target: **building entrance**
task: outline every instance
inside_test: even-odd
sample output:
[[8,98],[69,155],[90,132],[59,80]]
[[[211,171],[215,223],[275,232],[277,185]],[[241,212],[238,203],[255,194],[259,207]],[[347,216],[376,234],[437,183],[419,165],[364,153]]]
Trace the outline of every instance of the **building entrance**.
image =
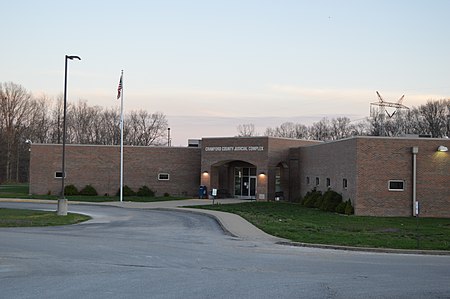
[[245,199],[256,199],[256,187],[257,183],[256,168],[254,167],[234,167],[234,196],[238,198]]

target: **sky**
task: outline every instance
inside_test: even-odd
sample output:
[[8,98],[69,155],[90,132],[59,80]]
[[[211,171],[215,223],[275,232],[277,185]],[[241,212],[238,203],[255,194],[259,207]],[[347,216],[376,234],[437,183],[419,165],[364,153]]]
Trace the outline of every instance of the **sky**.
[[348,116],[354,122],[369,116],[371,102],[378,102],[376,90],[388,101],[395,102],[405,94],[405,106],[416,107],[430,100],[450,98],[450,0],[372,0],[347,1],[259,0],[150,0],[145,1],[87,0],[72,1],[56,0],[0,0],[1,14],[0,81],[20,84],[35,95],[55,98],[64,91],[64,55],[78,55],[82,61],[69,61],[68,102],[86,101],[90,106],[119,107],[121,102],[116,99],[120,71],[124,71],[124,111],[144,109],[150,112],[161,112],[166,115],[171,129],[172,145],[186,146],[189,138],[236,136],[238,124],[254,123],[259,133],[288,121],[310,125],[324,117]]

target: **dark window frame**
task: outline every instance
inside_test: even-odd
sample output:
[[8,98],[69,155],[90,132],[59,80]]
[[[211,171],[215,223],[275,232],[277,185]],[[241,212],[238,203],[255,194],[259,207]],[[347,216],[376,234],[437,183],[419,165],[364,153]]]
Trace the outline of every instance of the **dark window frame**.
[[[54,176],[55,179],[62,179],[63,175],[62,176],[62,171],[55,171]],[[68,177],[67,176],[67,172],[65,172],[65,174],[64,178]]]
[[388,189],[389,191],[400,192],[405,191],[405,184],[406,184],[404,180],[389,180],[388,183]]
[[345,178],[343,178],[343,189],[346,190],[348,189],[348,180]]
[[170,174],[168,173],[158,173],[158,180],[163,181],[169,181],[170,179]]

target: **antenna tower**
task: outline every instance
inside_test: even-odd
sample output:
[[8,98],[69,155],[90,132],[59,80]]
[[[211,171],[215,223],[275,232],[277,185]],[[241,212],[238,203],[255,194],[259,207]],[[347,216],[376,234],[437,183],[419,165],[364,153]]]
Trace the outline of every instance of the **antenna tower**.
[[[376,91],[378,98],[378,102],[374,102],[370,103],[370,114],[372,118],[379,118],[380,126],[380,136],[386,136],[385,127],[385,117],[386,115],[389,119],[403,110],[408,110],[409,112],[409,107],[402,104],[404,99],[405,95],[402,95],[397,102],[389,102],[385,101],[378,91]],[[387,108],[395,108],[393,109],[389,109],[393,112],[389,112]]]

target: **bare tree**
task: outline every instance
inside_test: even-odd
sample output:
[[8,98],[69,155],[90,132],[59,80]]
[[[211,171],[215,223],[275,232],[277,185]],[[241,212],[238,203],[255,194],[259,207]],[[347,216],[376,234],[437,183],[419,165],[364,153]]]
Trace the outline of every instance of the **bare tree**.
[[352,127],[350,124],[351,122],[349,118],[345,117],[337,117],[336,119],[332,119],[331,121],[330,134],[330,139],[333,140],[338,140],[344,138],[350,137],[352,134]]
[[331,130],[330,121],[326,118],[324,118],[318,122],[314,123],[310,128],[310,137],[315,140],[320,140],[324,141],[331,140]]
[[62,138],[63,116],[63,98],[62,94],[57,97],[55,102],[52,102],[52,106],[50,114],[50,122],[51,122],[48,136],[48,140],[45,142],[61,144],[62,142]]
[[434,101],[428,100],[426,104],[422,105],[418,108],[419,112],[423,118],[423,121],[426,126],[426,133],[432,134],[431,135],[436,138],[443,137],[447,134],[447,115],[449,114],[448,107],[447,109],[449,100],[444,100]]
[[282,123],[280,126],[273,128],[267,128],[265,132],[265,136],[288,138],[306,139],[307,135],[307,127],[301,124],[295,124],[292,122],[284,122],[286,123]]
[[247,123],[249,124],[241,124],[237,126],[237,129],[238,133],[237,137],[247,137],[255,136],[259,135],[257,134],[255,129],[255,125],[251,123]]
[[95,144],[95,136],[94,132],[95,127],[95,123],[98,117],[100,108],[96,106],[92,107],[88,106],[86,101],[79,101],[77,105],[69,105],[68,109],[67,118],[67,143],[90,144]]
[[26,120],[26,125],[25,123],[26,130],[24,133],[24,137],[34,142],[45,143],[49,141],[50,132],[52,131],[52,121],[50,113],[51,101],[46,95],[44,95],[33,102],[34,108],[34,113],[30,115]]
[[275,134],[275,129],[270,127],[267,127],[264,133],[264,136],[275,137],[276,137]]
[[100,116],[100,123],[101,131],[98,142],[99,144],[110,145],[118,145],[120,142],[120,112],[118,108],[110,108],[112,109],[107,109],[102,112]]
[[167,132],[168,124],[166,117],[163,113],[159,112],[151,114],[144,110],[137,111],[132,111],[129,115],[127,119],[127,123],[128,131],[125,139],[125,127],[124,130],[124,143],[126,139],[126,144],[139,145],[144,146],[155,145],[159,145],[164,143],[163,138],[165,138]]
[[[6,180],[9,181],[13,179],[13,171],[18,169],[13,168],[13,158],[18,161],[21,138],[21,134],[24,130],[27,117],[33,113],[35,106],[30,93],[23,87],[12,82],[0,83],[0,115],[2,131],[2,138],[5,144],[5,150],[4,154],[5,162],[4,171]],[[18,177],[17,171],[16,172],[16,180]],[[17,161],[15,165],[19,165]]]
[[[10,180],[28,179],[28,170],[29,146],[24,142],[28,139],[38,143],[62,143],[63,109],[63,99],[61,94],[55,101],[44,95],[36,99],[23,87],[14,83],[0,83],[0,181]],[[120,143],[120,114],[117,108],[107,109],[97,106],[89,106],[86,101],[80,101],[76,104],[68,103],[67,110],[67,143],[116,145]],[[141,110],[132,112],[125,116],[124,123],[124,143],[132,145],[159,145],[165,143],[168,124],[166,117],[163,113],[159,112],[151,114],[145,111]]]
[[352,136],[365,136],[369,135],[370,129],[370,123],[368,118],[367,118],[363,120],[351,125],[352,132]]
[[280,126],[275,128],[275,136],[277,137],[292,138],[296,138],[295,124],[291,122],[285,122],[280,125]]

